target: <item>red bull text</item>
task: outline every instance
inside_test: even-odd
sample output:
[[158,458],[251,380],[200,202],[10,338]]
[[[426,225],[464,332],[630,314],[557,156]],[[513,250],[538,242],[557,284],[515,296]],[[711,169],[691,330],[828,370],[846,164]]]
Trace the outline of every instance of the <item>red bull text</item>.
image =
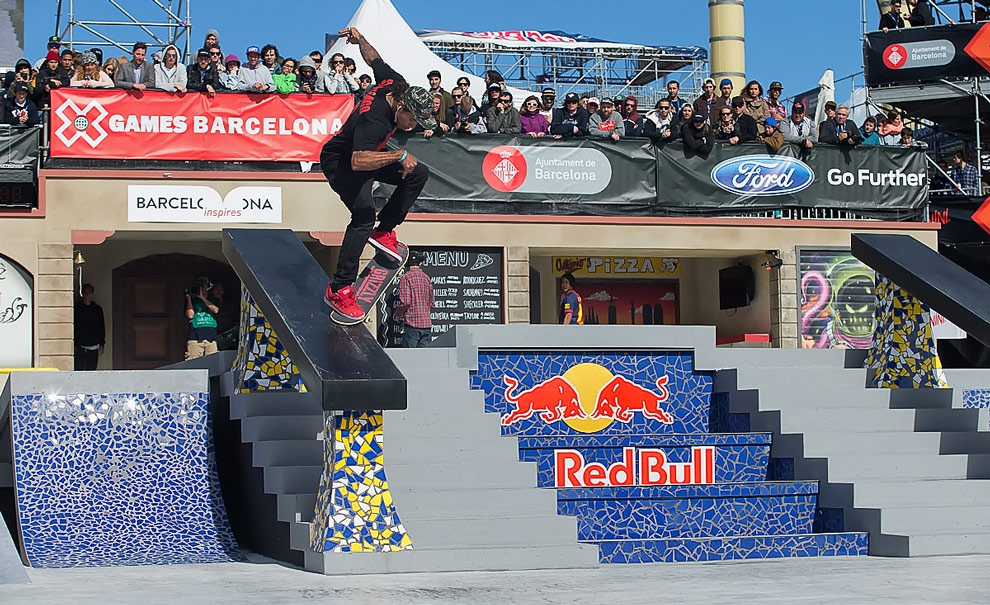
[[664,450],[648,448],[637,449],[632,447],[623,448],[622,460],[606,467],[603,463],[586,463],[580,450],[563,449],[554,451],[554,487],[560,488],[581,487],[606,487],[715,484],[715,446],[701,446],[692,448],[690,461],[681,463],[669,462]]

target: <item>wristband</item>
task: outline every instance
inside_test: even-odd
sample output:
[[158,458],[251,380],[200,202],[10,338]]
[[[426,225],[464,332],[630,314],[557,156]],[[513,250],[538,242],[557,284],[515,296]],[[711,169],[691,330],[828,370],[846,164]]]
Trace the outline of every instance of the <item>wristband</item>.
[[402,155],[399,159],[398,162],[401,163],[405,160],[408,155],[408,154],[407,150],[403,150],[403,154]]

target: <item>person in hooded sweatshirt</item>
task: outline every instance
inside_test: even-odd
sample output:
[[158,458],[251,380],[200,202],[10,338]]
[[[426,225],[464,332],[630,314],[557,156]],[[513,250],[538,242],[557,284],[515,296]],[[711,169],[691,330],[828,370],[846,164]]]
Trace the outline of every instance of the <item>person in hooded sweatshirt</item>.
[[36,77],[36,83],[33,98],[36,104],[41,107],[50,105],[51,91],[63,87],[69,87],[71,74],[62,67],[58,51],[51,50],[48,54],[44,63],[39,70]]
[[206,34],[204,41],[203,48],[209,49],[211,46],[216,45],[219,49],[220,45],[220,41],[219,32],[215,29],[209,29]]
[[[618,141],[624,135],[625,127],[622,116],[614,110],[614,104],[612,99],[606,97],[601,100],[599,110],[590,115],[588,128],[590,137],[609,139],[613,141]],[[598,100],[593,98],[589,103],[593,100],[598,106]]]
[[305,55],[299,60],[298,74],[296,78],[296,91],[311,94],[325,93],[325,88],[323,87],[324,77],[319,73],[314,60],[311,56]]
[[548,125],[546,117],[541,111],[541,104],[539,99],[536,95],[531,95],[524,100],[520,114],[521,134],[529,135],[530,137],[537,138],[546,136],[548,129]]
[[177,92],[184,93],[187,89],[187,67],[178,61],[179,51],[175,45],[167,45],[163,51],[163,62],[155,64],[154,68],[155,72],[155,88],[169,92]]
[[637,137],[642,136],[644,123],[643,125],[644,117],[638,113],[638,103],[635,96],[629,94],[626,98],[621,111],[624,118],[625,132],[625,136],[630,137]]

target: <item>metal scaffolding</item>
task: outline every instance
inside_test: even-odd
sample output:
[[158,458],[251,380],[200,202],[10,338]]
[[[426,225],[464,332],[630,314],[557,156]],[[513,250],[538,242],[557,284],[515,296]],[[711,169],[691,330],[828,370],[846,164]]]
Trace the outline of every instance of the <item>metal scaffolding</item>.
[[[64,43],[73,50],[82,50],[94,47],[103,49],[106,57],[118,51],[105,52],[110,49],[117,49],[125,55],[130,55],[134,42],[143,41],[148,44],[149,54],[171,44],[179,48],[183,55],[180,60],[186,63],[190,50],[190,38],[192,30],[190,0],[107,0],[100,6],[87,6],[85,16],[76,11],[75,0],[69,0],[66,25],[61,33]],[[58,24],[62,22],[62,2],[59,2]]]
[[709,74],[708,52],[697,48],[635,46],[628,44],[597,43],[592,47],[569,48],[552,44],[518,47],[484,39],[449,41],[420,36],[424,43],[439,57],[461,70],[482,77],[486,70],[498,70],[510,86],[536,91],[546,87],[554,87],[559,96],[571,91],[601,96],[636,95],[642,107],[652,106],[659,99],[666,96],[666,83],[672,79],[679,80],[682,98],[692,99],[700,94],[703,81]]

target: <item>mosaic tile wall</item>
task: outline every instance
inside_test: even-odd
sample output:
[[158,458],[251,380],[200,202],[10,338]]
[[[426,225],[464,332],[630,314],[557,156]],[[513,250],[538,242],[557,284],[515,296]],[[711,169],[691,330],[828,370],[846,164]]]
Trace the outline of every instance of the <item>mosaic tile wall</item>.
[[807,534],[787,536],[740,536],[679,540],[623,540],[600,542],[601,563],[618,564],[666,562],[696,562],[729,560],[840,556],[862,556],[868,553],[868,533],[834,533],[830,534]]
[[[505,416],[517,408],[506,399],[506,392],[520,399],[520,408],[530,401],[537,405],[554,403],[555,394],[533,390],[536,386],[553,391],[555,379],[563,378],[576,387],[578,402],[588,418],[580,422],[561,420],[547,422],[541,413],[503,427],[503,433],[524,436],[594,433],[600,435],[667,434],[706,433],[709,427],[709,410],[712,388],[711,373],[693,373],[693,359],[690,353],[649,352],[622,354],[611,352],[554,353],[502,352],[479,352],[478,368],[471,376],[472,388],[485,391],[486,411]],[[619,403],[631,405],[628,422],[620,421],[613,407],[614,418],[596,417],[599,389],[606,387],[615,376],[635,377],[633,386],[627,387],[632,397]],[[672,418],[671,424],[642,413],[642,401],[666,394],[657,381],[667,377],[667,399],[660,404],[660,412]],[[505,377],[518,381],[518,386],[511,390],[505,381]],[[572,427],[585,424],[583,431]]]
[[[962,392],[962,407],[965,408],[975,409],[990,408],[990,389],[967,389]],[[990,430],[989,424],[984,430]]]
[[297,369],[272,328],[245,287],[241,287],[240,326],[238,352],[232,367],[240,392],[245,393],[291,389],[305,393],[305,386]]
[[[818,489],[817,482],[767,482],[770,459],[770,434],[749,432],[749,415],[730,413],[728,394],[713,395],[712,374],[694,371],[692,352],[630,352],[480,351],[477,369],[470,378],[472,388],[484,391],[486,411],[500,416],[503,434],[518,438],[520,459],[538,462],[538,485],[554,486],[554,452],[563,449],[579,451],[584,464],[612,465],[623,461],[623,447],[662,449],[669,463],[685,463],[692,459],[692,447],[714,446],[714,484],[567,488],[557,489],[559,514],[576,516],[580,541],[598,544],[602,563],[626,563],[867,554],[867,535],[854,533],[814,534]],[[572,461],[568,471],[577,480],[580,460]],[[706,479],[691,470],[693,481]],[[642,472],[636,461],[633,474]]]
[[597,462],[607,466],[623,460],[623,448],[658,448],[664,451],[669,462],[686,462],[691,460],[693,446],[715,446],[715,475],[720,482],[733,483],[760,482],[766,479],[770,452],[770,435],[765,433],[753,434],[699,435],[671,435],[667,436],[639,435],[622,436],[618,435],[604,436],[519,438],[520,460],[538,462],[538,487],[554,487],[554,471],[553,467],[554,451],[558,449],[572,449],[580,451],[586,462]]
[[931,328],[929,308],[910,294],[881,275],[876,274],[876,332],[866,360],[871,384],[878,388],[918,388],[922,387],[941,388],[947,387]]
[[788,483],[722,484],[714,486],[660,486],[644,488],[602,488],[562,489],[558,491],[558,510],[560,514],[577,516],[579,540],[596,541],[605,537],[611,540],[675,538],[703,538],[719,536],[761,536],[811,533],[814,520],[818,487],[816,482]]
[[11,402],[14,471],[17,506],[26,556],[33,567],[68,567],[229,562],[236,559],[236,545],[224,510],[216,474],[206,393],[120,393],[95,395],[80,394],[14,395]]
[[327,412],[325,416],[326,431],[324,468],[318,493],[314,521],[311,527],[311,548],[317,552],[382,552],[412,549],[412,542],[405,530],[394,507],[383,463],[382,413],[369,412],[346,412],[342,414]]

